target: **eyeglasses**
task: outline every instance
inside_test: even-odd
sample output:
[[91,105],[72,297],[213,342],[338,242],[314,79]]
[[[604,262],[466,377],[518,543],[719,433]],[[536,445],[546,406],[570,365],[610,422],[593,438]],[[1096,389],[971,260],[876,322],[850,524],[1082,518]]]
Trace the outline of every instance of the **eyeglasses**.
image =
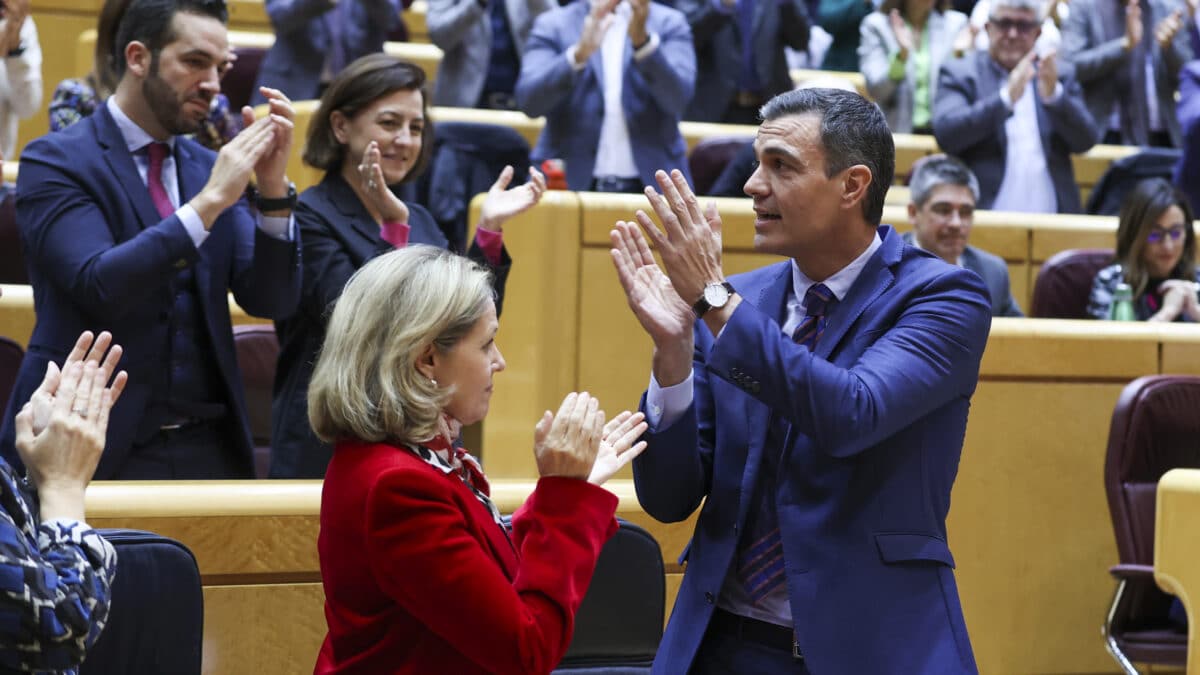
[[1185,232],[1183,226],[1176,226],[1168,229],[1153,228],[1146,234],[1146,240],[1148,243],[1155,244],[1163,242],[1168,236],[1173,241],[1179,241],[1183,236]]
[[1038,27],[1038,22],[1025,20],[1003,18],[1001,19],[989,19],[988,24],[993,27],[1001,34],[1006,34],[1015,29],[1020,34],[1028,34]]

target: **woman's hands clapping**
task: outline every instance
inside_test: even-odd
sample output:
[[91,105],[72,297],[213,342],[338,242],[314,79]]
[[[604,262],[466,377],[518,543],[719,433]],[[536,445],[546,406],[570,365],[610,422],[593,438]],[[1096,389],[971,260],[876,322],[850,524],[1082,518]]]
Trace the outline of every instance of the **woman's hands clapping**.
[[643,451],[646,446],[644,442],[634,443],[646,429],[642,413],[623,412],[606,425],[598,400],[586,393],[570,393],[564,400],[556,415],[547,410],[535,429],[535,456],[540,477],[559,476],[586,480],[597,485],[603,484],[622,467]]
[[514,175],[513,166],[506,166],[488,192],[481,209],[479,228],[500,232],[505,221],[527,210],[538,203],[546,190],[545,176],[531,166],[529,170],[530,179],[521,185],[508,189]]
[[362,160],[358,166],[361,193],[368,203],[368,209],[378,213],[383,222],[394,223],[408,223],[409,209],[391,190],[386,183],[381,166],[381,153],[377,141],[371,141],[365,149]]

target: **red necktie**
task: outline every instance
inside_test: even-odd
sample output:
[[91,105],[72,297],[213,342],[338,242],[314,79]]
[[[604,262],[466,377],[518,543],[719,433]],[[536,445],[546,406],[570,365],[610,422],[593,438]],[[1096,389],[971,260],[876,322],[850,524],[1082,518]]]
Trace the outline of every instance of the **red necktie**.
[[169,146],[165,143],[153,142],[146,147],[149,159],[148,180],[148,188],[153,203],[161,218],[166,218],[174,213],[175,209],[169,197],[162,180],[163,163],[169,152]]
[[[739,556],[738,575],[745,590],[752,600],[757,603],[785,583],[783,551],[777,516],[774,505],[774,482],[760,479],[758,494],[759,512],[752,515],[753,520],[750,527],[751,544],[743,548]],[[806,314],[793,333],[793,341],[813,350],[826,325],[826,313],[836,298],[824,284],[815,284],[808,289],[805,299]],[[780,471],[774,464],[763,461],[760,465],[760,472],[769,470],[771,478]],[[783,448],[767,446],[763,452],[780,452]],[[777,437],[782,441],[784,434],[780,433]]]

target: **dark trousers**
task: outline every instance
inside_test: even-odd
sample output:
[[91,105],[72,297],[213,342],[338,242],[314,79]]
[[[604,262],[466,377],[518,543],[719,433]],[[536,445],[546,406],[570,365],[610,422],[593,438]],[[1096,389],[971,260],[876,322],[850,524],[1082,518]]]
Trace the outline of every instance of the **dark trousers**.
[[244,479],[255,478],[245,459],[237,456],[228,428],[228,419],[214,422],[202,422],[171,430],[160,430],[144,443],[134,445],[125,461],[113,479],[118,480],[163,480]]
[[753,674],[810,675],[804,660],[795,658],[788,645],[770,646],[758,641],[747,639],[726,623],[714,621],[710,623],[690,670],[690,675],[749,675]]

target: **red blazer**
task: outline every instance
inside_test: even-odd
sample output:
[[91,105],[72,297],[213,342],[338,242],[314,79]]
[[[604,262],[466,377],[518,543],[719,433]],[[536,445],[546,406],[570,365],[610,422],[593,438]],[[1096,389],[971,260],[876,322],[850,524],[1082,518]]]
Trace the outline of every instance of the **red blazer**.
[[549,673],[561,659],[571,639],[575,613],[588,586],[602,545],[616,530],[616,496],[577,478],[542,478],[524,506],[514,515],[512,532],[506,537],[489,510],[456,475],[440,471],[406,448],[385,444],[343,443],[336,447],[323,487],[318,546],[329,629],[316,663],[315,674],[452,673]]

